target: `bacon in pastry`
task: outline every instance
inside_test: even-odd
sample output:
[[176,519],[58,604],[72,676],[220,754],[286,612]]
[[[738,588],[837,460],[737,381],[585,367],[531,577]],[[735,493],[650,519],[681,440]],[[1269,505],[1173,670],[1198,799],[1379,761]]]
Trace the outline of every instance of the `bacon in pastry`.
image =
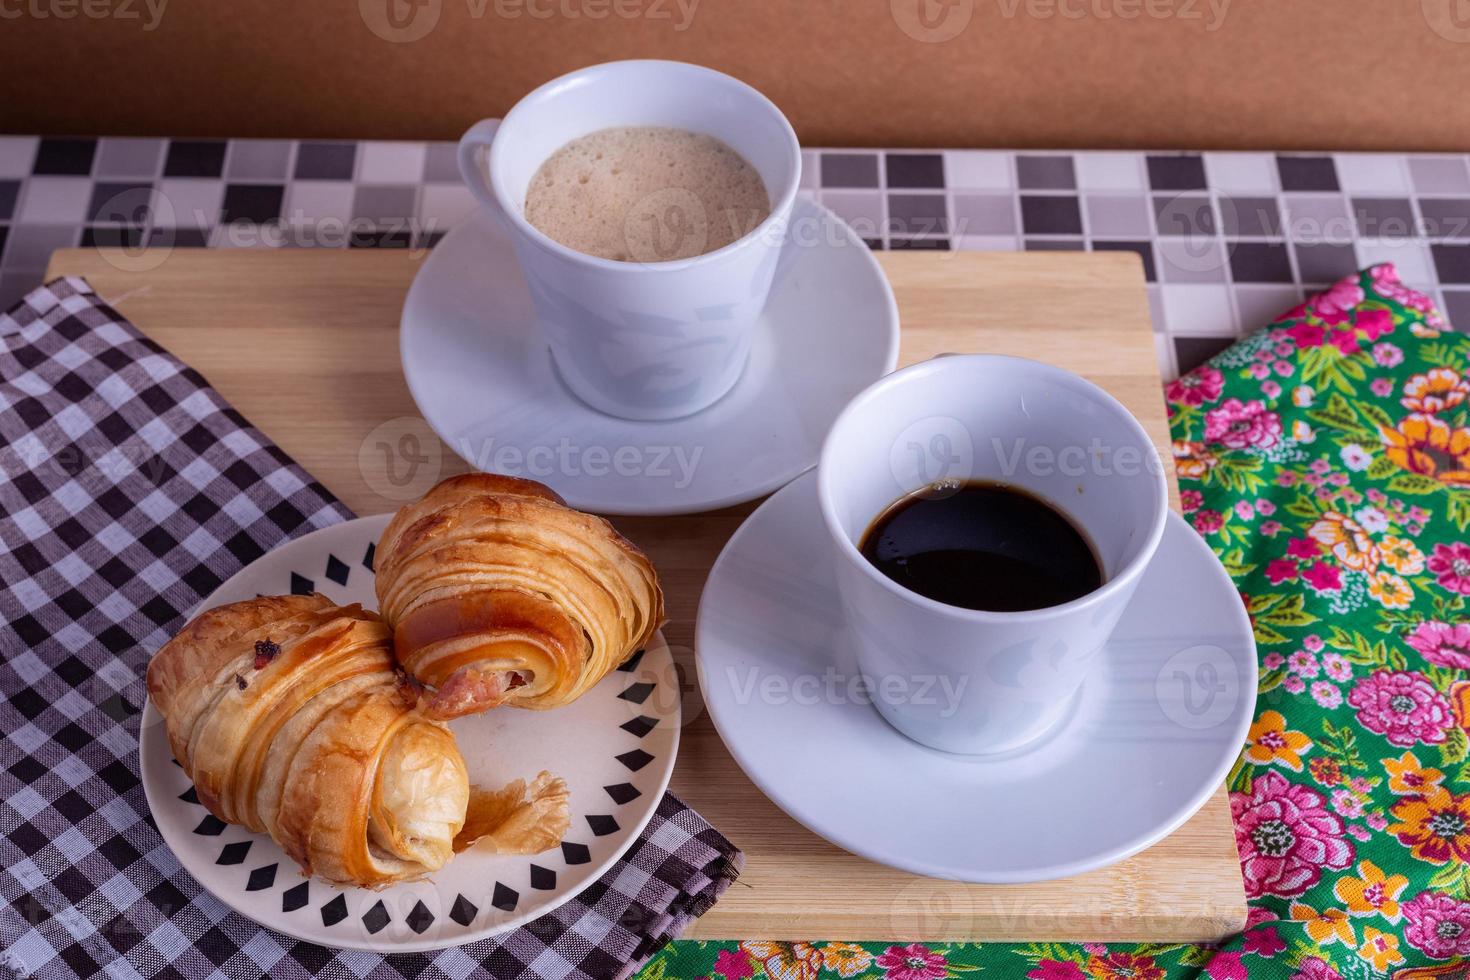
[[644,646],[664,619],[663,596],[651,562],[605,520],[569,508],[551,489],[533,481],[477,472],[438,483],[421,501],[401,508],[386,529],[376,552],[376,588],[383,617],[392,626],[395,651],[404,669],[435,692],[427,710],[433,717],[450,718],[503,704],[540,709],[569,704]]
[[149,696],[164,718],[173,754],[194,781],[199,800],[220,819],[266,833],[308,872],[334,882],[374,887],[422,876],[443,866],[465,821],[469,790],[466,768],[450,730],[418,709],[420,693],[394,665],[389,630],[376,615],[357,606],[336,607],[322,595],[263,597],[217,608],[199,615],[153,657],[148,669]]

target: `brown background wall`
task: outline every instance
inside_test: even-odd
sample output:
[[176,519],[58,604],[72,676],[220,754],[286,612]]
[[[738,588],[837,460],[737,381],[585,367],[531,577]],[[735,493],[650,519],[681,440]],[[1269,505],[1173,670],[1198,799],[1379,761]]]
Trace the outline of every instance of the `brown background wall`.
[[501,114],[521,93],[573,67],[622,57],[670,57],[707,64],[749,80],[783,106],[807,144],[1104,147],[1470,149],[1470,0],[237,0],[0,0],[0,130],[18,132],[217,136],[452,138],[481,116]]

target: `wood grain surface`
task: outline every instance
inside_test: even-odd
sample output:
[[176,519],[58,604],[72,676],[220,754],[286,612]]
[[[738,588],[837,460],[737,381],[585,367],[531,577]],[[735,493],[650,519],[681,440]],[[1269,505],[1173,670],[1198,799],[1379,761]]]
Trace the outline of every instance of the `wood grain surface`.
[[[1016,886],[979,886],[919,877],[856,858],[804,829],[767,801],[736,766],[701,709],[691,664],[695,610],[710,564],[753,504],[704,514],[661,518],[617,518],[617,526],[651,554],[667,590],[670,620],[665,632],[685,672],[687,725],[671,788],[746,851],[746,867],[739,881],[687,934],[693,938],[753,938],[1200,941],[1217,940],[1241,929],[1247,912],[1224,788],[1171,837],[1117,865],[1067,880]],[[398,504],[372,489],[384,485],[373,454],[358,454],[374,428],[395,418],[412,427],[418,415],[399,369],[398,324],[404,297],[423,255],[404,251],[287,250],[283,251],[180,250],[154,257],[78,248],[55,253],[49,274],[83,276],[135,325],[202,373],[234,405],[360,515],[391,510]],[[1083,374],[1109,390],[1143,421],[1167,461],[1171,459],[1142,272],[1137,257],[1124,253],[1046,253],[1008,254],[898,252],[879,256],[896,293],[903,323],[901,365],[946,352],[1008,353],[1046,360]],[[444,475],[464,470],[464,464],[436,440],[425,447]]]

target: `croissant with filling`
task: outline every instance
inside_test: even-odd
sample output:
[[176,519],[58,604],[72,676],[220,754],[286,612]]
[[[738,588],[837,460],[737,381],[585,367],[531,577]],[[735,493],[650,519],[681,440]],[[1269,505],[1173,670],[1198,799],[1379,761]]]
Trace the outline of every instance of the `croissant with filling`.
[[465,765],[450,730],[418,708],[419,693],[395,667],[389,630],[376,615],[357,606],[337,607],[321,595],[260,597],[201,613],[155,655],[148,668],[148,693],[164,719],[173,754],[194,781],[199,799],[217,818],[267,834],[308,872],[334,882],[373,886],[420,877],[443,866],[452,856],[454,838],[464,825],[470,790]]
[[452,718],[503,703],[542,710],[570,703],[644,646],[664,619],[663,596],[651,562],[605,520],[572,509],[544,484],[477,472],[444,480],[416,503],[402,507],[385,530],[376,552],[376,588],[382,614],[393,630],[394,651],[405,670],[435,692],[426,710],[435,718]]

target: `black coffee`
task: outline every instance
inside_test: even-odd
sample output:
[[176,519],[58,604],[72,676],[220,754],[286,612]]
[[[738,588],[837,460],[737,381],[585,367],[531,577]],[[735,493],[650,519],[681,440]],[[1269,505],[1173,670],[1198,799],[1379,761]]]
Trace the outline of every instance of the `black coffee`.
[[954,606],[987,611],[1023,611],[1054,606],[1083,596],[1102,585],[1102,568],[1088,540],[1066,515],[1039,497],[1013,487],[987,482],[974,481],[926,488],[899,499],[875,519],[862,538],[860,552],[890,579],[921,595]]

